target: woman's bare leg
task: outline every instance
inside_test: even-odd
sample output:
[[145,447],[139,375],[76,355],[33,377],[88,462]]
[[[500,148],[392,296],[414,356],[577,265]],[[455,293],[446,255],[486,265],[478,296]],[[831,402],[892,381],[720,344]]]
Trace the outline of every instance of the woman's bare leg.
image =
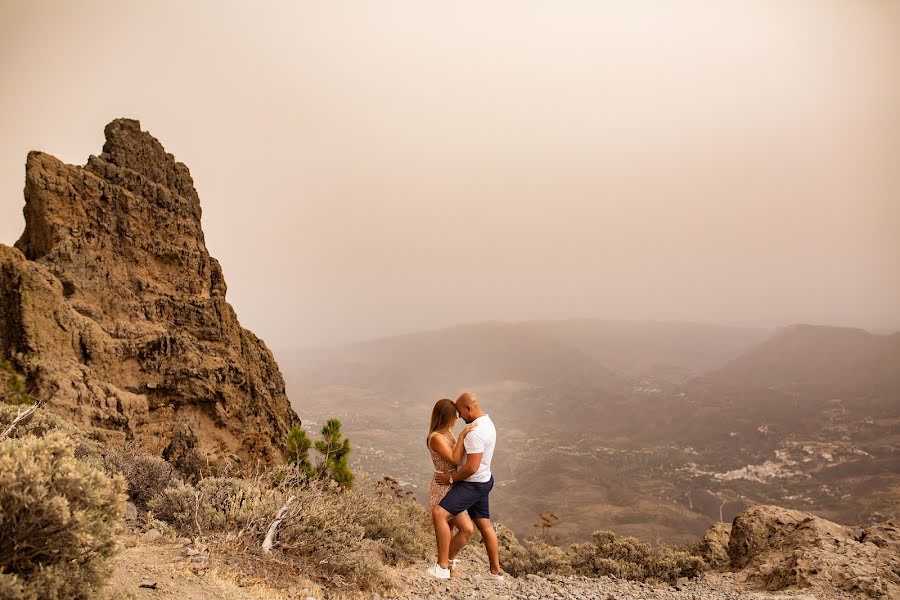
[[451,539],[451,531],[448,519],[450,515],[445,509],[438,505],[432,510],[432,519],[435,531],[437,550],[437,562],[440,567],[445,568],[449,568],[449,560],[448,556]]
[[471,536],[474,532],[475,527],[467,512],[462,512],[452,519],[458,531],[453,537],[450,542],[448,557],[450,559],[454,559],[458,553],[466,544]]

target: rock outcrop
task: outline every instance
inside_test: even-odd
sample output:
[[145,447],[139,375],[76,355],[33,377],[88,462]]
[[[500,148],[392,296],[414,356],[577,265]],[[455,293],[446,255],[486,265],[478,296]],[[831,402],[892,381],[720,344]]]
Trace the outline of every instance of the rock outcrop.
[[[837,524],[805,512],[761,504],[744,510],[733,521],[727,541],[728,560],[723,568],[737,572],[743,582],[769,590],[801,588],[846,592],[867,597],[900,598],[900,528],[891,522],[856,529]],[[719,524],[709,531],[704,539],[712,547],[720,549],[726,529]]]
[[27,156],[25,194],[25,231],[14,247],[0,246],[0,358],[7,358],[26,376],[30,392],[55,411],[115,443],[133,442],[173,460],[234,461],[278,458],[285,435],[299,421],[289,404],[282,375],[266,343],[241,326],[228,302],[222,269],[205,247],[199,198],[188,169],[134,120],[118,118],[105,127],[106,141],[100,156],[90,156],[85,167],[68,165],[47,154],[34,151]]
[[716,568],[729,564],[730,560],[728,552],[728,548],[732,526],[730,523],[726,523],[720,522],[715,524],[708,529],[705,533],[699,544],[698,550],[700,554],[709,566]]

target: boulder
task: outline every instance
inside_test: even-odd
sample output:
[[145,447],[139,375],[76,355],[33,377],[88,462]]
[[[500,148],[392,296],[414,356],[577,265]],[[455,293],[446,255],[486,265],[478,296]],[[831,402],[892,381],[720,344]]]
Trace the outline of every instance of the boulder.
[[701,540],[698,548],[700,555],[711,568],[719,568],[728,565],[730,561],[728,549],[732,526],[731,523],[718,522],[711,526],[705,533]]
[[838,590],[868,597],[900,597],[900,551],[897,528],[892,522],[871,526],[859,531],[800,511],[764,505],[748,508],[734,519],[728,546],[731,567],[740,573],[742,580],[768,590],[780,590],[788,588],[807,588]]

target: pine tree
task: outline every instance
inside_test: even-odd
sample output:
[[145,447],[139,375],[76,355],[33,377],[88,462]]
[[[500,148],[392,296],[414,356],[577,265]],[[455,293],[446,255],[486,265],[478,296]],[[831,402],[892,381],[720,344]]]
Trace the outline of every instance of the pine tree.
[[308,476],[313,476],[314,470],[309,460],[309,451],[312,445],[312,441],[309,437],[304,429],[300,427],[294,427],[290,432],[285,445],[288,463],[292,464],[298,467]]
[[328,420],[321,430],[323,439],[315,442],[316,449],[324,456],[318,467],[318,473],[320,477],[332,479],[343,487],[348,488],[352,487],[354,480],[354,476],[348,465],[348,456],[351,450],[349,439],[344,439],[341,430],[341,421],[333,418]]

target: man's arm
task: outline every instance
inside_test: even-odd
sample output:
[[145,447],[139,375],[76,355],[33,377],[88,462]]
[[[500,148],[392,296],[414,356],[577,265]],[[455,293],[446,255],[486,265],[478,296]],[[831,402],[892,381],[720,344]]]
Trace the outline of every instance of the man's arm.
[[[467,454],[466,464],[456,471],[452,473],[452,481],[457,482],[466,479],[476,472],[482,460],[483,453]],[[447,484],[451,482],[451,473],[437,473],[435,476],[438,483]]]

